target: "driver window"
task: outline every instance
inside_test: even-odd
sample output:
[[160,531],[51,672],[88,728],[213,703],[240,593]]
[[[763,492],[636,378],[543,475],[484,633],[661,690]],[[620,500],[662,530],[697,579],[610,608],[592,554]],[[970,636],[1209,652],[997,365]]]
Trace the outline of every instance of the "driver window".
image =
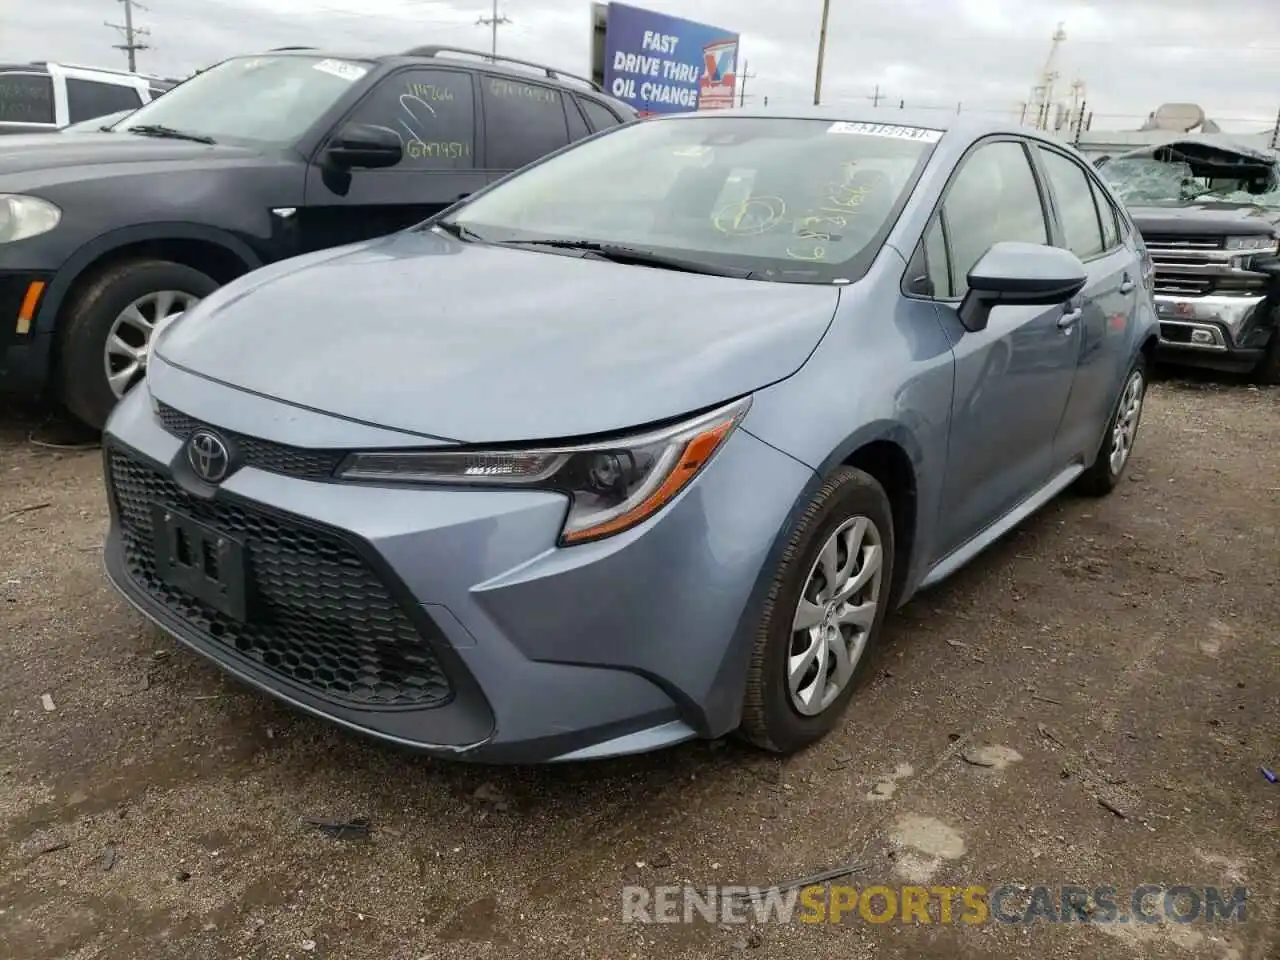
[[1049,237],[1041,196],[1024,145],[1014,141],[998,141],[981,146],[967,157],[951,185],[943,207],[950,249],[952,296],[962,298],[967,291],[967,275],[982,256],[997,242],[1016,241],[1047,245]]
[[357,106],[345,122],[374,126],[393,132],[400,138],[404,151],[402,160],[393,170],[426,171],[470,170],[474,168],[475,112],[472,78],[468,73],[444,70],[409,70],[396,73],[382,81],[376,89]]

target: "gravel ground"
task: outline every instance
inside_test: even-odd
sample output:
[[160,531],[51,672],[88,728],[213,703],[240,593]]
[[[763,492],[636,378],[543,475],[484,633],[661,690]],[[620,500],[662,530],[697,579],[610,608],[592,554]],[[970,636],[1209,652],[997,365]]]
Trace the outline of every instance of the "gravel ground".
[[[69,426],[29,410],[0,415],[0,957],[22,958],[272,958],[703,957],[920,958],[991,957],[1276,959],[1280,789],[1258,771],[1280,760],[1280,392],[1197,377],[1154,387],[1128,481],[1104,502],[1063,497],[942,587],[916,599],[892,623],[876,669],[838,735],[786,763],[731,744],[694,744],[648,757],[544,769],[485,768],[431,762],[345,735],[248,692],[142,623],[104,584],[98,549],[107,523],[97,450],[67,446]],[[867,924],[748,923],[623,924],[622,884],[772,884],[855,860],[851,883],[1114,885],[1124,892],[1141,883],[1249,886],[1246,922],[1223,924]],[[368,817],[368,840],[335,840],[301,824],[304,817]]]

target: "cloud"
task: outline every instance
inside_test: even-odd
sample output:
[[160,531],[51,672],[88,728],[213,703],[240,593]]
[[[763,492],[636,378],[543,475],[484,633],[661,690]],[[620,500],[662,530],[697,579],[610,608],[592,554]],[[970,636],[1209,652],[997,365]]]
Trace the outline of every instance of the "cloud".
[[[832,2],[823,90],[824,103],[867,104],[878,93],[885,110],[899,105],[1015,115],[1044,66],[1056,24],[1063,21],[1067,37],[1058,54],[1056,88],[1066,96],[1072,80],[1081,79],[1096,129],[1134,129],[1153,108],[1166,101],[1197,102],[1227,129],[1260,130],[1270,126],[1280,105],[1274,65],[1280,57],[1280,23],[1273,0],[1236,0],[1221,8],[1190,0],[859,0],[855,3]],[[433,41],[487,49],[490,32],[475,22],[492,9],[485,0],[165,0],[145,0],[134,21],[150,31],[138,59],[140,70],[179,77],[225,57],[281,45],[302,44],[354,51],[397,51]],[[811,102],[822,0],[635,0],[635,4],[740,31],[751,100],[768,95],[771,106]],[[123,9],[107,0],[9,0],[0,37],[0,61],[50,60],[123,67],[120,35],[102,21],[122,22]],[[499,27],[499,52],[587,72],[589,0],[500,0],[500,12],[512,21]]]

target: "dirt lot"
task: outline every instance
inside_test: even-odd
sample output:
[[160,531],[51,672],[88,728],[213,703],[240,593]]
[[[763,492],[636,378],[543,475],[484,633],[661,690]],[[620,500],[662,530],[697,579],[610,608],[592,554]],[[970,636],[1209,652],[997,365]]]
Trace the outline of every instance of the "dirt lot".
[[[1061,957],[1274,959],[1280,956],[1277,914],[1280,790],[1258,772],[1280,760],[1280,393],[1200,378],[1162,382],[1152,392],[1130,479],[1106,502],[1063,498],[943,587],[915,600],[894,623],[882,661],[838,736],[785,764],[731,744],[698,744],[647,757],[553,769],[478,768],[426,761],[342,734],[243,689],[140,622],[103,582],[99,551],[106,516],[97,450],[48,447],[67,426],[30,411],[0,415],[0,957],[23,958],[418,958],[702,956],[852,958]],[[771,884],[857,860],[851,883],[1114,885],[1126,893],[1140,883],[1250,887],[1244,924],[872,925],[854,916],[846,924],[623,924],[622,884]],[[368,841],[334,840],[300,823],[306,816],[369,818]]]

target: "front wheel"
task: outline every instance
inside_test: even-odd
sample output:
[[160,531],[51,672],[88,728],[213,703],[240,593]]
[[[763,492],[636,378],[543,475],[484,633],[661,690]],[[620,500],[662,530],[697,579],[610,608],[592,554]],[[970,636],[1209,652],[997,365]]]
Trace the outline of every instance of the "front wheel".
[[852,696],[871,647],[875,644],[887,611],[894,564],[893,520],[889,499],[880,484],[866,472],[846,467],[833,474],[823,485],[798,522],[785,551],[768,594],[749,669],[740,735],[755,745],[777,753],[792,753],[818,740],[837,726]]
[[190,267],[166,261],[133,261],[113,266],[92,280],[70,305],[60,328],[59,388],[62,401],[75,417],[93,429],[101,429],[118,400],[145,376],[146,349],[157,323],[187,310],[218,288],[217,281]]
[[1115,489],[1129,462],[1140,423],[1147,385],[1145,356],[1139,355],[1127,377],[1112,417],[1109,422],[1105,439],[1094,463],[1081,475],[1076,484],[1078,491],[1089,496],[1105,496]]

